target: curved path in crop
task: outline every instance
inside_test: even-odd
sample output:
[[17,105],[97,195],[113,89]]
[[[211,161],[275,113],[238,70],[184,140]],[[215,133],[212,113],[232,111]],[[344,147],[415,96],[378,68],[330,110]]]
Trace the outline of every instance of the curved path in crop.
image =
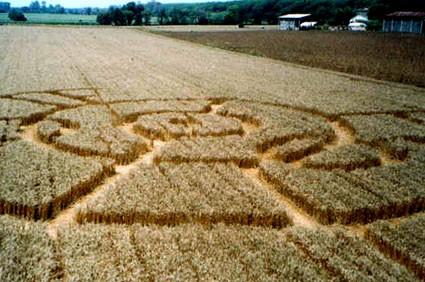
[[[152,139],[148,141],[150,145],[148,152],[142,154],[135,160],[125,165],[114,165],[115,174],[105,178],[103,182],[100,186],[93,188],[91,193],[80,198],[73,204],[64,210],[54,218],[49,221],[48,231],[52,238],[56,238],[58,230],[76,222],[76,217],[79,209],[90,201],[95,201],[97,197],[101,197],[108,186],[112,185],[117,181],[126,177],[130,174],[132,170],[136,170],[142,164],[150,166],[155,166],[159,164],[154,161],[155,157],[160,155],[162,147],[171,141],[164,141]],[[312,228],[319,226],[320,224],[289,198],[277,192],[276,188],[261,176],[257,167],[241,168],[245,175],[260,187],[267,190],[283,204],[289,217],[294,225]],[[342,123],[328,118],[327,122],[335,134],[334,138],[325,145],[322,150],[332,150],[338,147],[355,143],[355,136],[353,132]],[[20,136],[24,139],[34,143],[39,146],[50,149],[61,150],[61,146],[56,146],[55,143],[44,143],[37,134],[37,123],[25,126],[22,126]],[[240,120],[244,131],[242,136],[246,137],[260,130],[260,125]],[[119,122],[116,126],[121,130],[131,135],[138,135],[133,128],[134,123],[127,123]],[[273,146],[263,153],[258,153],[259,160],[278,159],[275,155]],[[210,100],[210,110],[207,114],[215,115],[225,101]],[[292,110],[304,112],[308,115],[316,115],[320,118],[326,115],[323,113],[314,113],[297,108]],[[381,154],[381,164],[385,165],[396,161],[387,158],[385,154]],[[302,160],[299,159],[292,162],[292,167],[296,169],[302,167]],[[280,107],[285,108],[291,108],[290,106],[267,103],[262,103],[254,102],[254,104],[260,104]],[[61,128],[61,134],[69,134],[76,131],[65,128]],[[111,114],[117,121],[121,118],[109,107],[111,110]],[[89,101],[89,104],[106,104],[101,100],[98,102]],[[9,96],[19,100],[19,94]],[[62,90],[45,92],[56,93]],[[353,226],[353,231],[359,230],[360,227],[354,228]]]
[[[168,100],[168,106],[179,103],[200,102],[209,102],[208,110],[203,114],[218,115],[227,102],[233,101],[242,105],[257,105],[291,111],[304,117],[320,120],[333,131],[333,138],[327,138],[323,147],[313,153],[308,153],[282,165],[292,172],[306,171],[305,160],[327,151],[331,152],[347,146],[360,144],[378,151],[378,161],[371,164],[350,167],[349,172],[358,170],[365,173],[382,168],[421,167],[423,160],[425,137],[425,89],[418,88],[289,64],[277,61],[201,46],[132,29],[110,28],[76,28],[1,26],[0,34],[0,125],[20,120],[19,137],[47,150],[64,150],[55,141],[47,143],[38,136],[37,130],[41,121],[48,120],[52,114],[89,105],[102,106],[108,113],[112,126],[129,136],[139,136],[147,145],[146,150],[139,154],[127,164],[113,164],[113,174],[105,175],[102,184],[90,188],[91,192],[77,199],[53,218],[48,218],[47,231],[54,240],[71,225],[78,224],[76,218],[81,207],[103,195],[105,190],[128,176],[141,165],[158,167],[158,157],[164,148],[177,139],[164,140],[138,135],[133,127],[139,114],[132,115],[130,123],[116,108],[130,106],[135,103],[159,104]],[[284,206],[292,225],[310,228],[334,229],[322,222],[295,197],[284,195],[276,183],[266,179],[256,163],[239,168],[245,176]],[[401,126],[397,132],[385,132],[415,150],[409,152],[398,158],[388,155],[387,144],[361,142],[360,134],[343,120],[349,117],[382,118],[408,125],[407,129]],[[355,222],[344,223],[354,235],[365,237],[365,223],[384,218],[391,218],[425,211],[423,197],[417,201],[409,199],[399,214],[387,214],[373,210],[372,216],[359,224]],[[255,154],[260,164],[267,161],[283,163],[276,154],[279,146],[284,145],[295,138],[273,140]],[[240,136],[243,140],[261,131],[262,121],[252,122],[245,118],[239,118],[243,131]],[[32,113],[12,107],[24,101],[38,109],[43,107],[47,109]],[[68,135],[78,132],[79,128],[61,125],[59,135]],[[332,168],[308,168],[316,175],[333,173]],[[380,199],[379,191],[369,189],[370,194]],[[72,97],[74,104],[62,100]],[[421,196],[423,187],[415,187]],[[2,136],[0,148],[6,138]],[[143,115],[157,113],[153,110]],[[366,122],[360,129],[368,127]],[[99,156],[88,154],[90,158]],[[422,176],[415,175],[417,181]],[[388,185],[395,189],[398,185]],[[42,95],[49,94],[48,99]]]

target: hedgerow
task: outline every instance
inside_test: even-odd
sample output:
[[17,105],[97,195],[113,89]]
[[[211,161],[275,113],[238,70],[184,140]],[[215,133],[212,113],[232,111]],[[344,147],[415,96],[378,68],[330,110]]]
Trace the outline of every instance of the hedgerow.
[[0,214],[13,214],[32,219],[47,219],[56,214],[62,209],[81,196],[92,190],[103,178],[103,169],[101,164],[95,161],[74,156],[69,154],[43,148],[26,141],[16,141],[0,148],[0,178],[2,182],[0,193]]

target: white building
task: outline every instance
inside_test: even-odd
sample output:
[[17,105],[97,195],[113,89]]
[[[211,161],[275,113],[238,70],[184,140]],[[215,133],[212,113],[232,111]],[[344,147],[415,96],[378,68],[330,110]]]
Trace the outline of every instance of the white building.
[[365,31],[367,30],[367,26],[369,21],[367,15],[361,14],[359,14],[352,18],[351,18],[349,22],[348,29],[352,31]]
[[311,14],[286,14],[288,15],[283,15],[279,17],[279,29],[282,30],[299,30],[302,23],[306,21],[309,16],[310,18]]

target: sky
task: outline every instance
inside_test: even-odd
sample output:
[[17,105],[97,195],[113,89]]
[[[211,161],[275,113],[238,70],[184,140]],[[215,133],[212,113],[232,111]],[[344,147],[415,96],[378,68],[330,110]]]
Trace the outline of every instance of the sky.
[[[108,7],[111,5],[122,5],[128,2],[132,1],[136,2],[139,0],[80,0],[46,0],[47,4],[54,4],[52,5],[60,4],[66,8],[89,7],[87,6],[94,7]],[[155,0],[162,3],[181,3],[202,2],[210,2],[213,0]],[[32,0],[3,0],[6,2],[10,2],[11,6],[15,7],[28,6]],[[149,0],[143,0],[142,3],[145,3]],[[43,0],[39,0],[40,3]]]

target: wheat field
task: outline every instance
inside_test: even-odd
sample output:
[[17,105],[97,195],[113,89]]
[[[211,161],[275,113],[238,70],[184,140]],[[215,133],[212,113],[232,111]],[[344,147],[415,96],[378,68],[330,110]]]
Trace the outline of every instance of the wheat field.
[[197,45],[134,29],[2,26],[0,30],[0,206],[0,281],[308,281],[422,281],[425,276],[425,89],[295,65]]

